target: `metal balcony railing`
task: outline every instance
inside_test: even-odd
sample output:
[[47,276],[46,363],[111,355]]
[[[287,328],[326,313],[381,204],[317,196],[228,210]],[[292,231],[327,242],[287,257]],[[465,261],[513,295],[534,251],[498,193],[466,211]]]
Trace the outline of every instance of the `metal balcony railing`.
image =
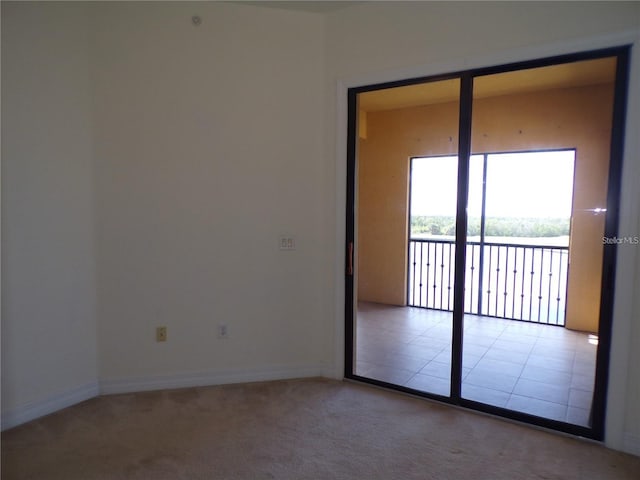
[[[568,258],[568,247],[484,242],[467,242],[465,288],[465,313],[563,326],[565,322]],[[408,304],[412,306],[449,311],[453,310],[455,242],[451,240],[411,239],[409,243]]]

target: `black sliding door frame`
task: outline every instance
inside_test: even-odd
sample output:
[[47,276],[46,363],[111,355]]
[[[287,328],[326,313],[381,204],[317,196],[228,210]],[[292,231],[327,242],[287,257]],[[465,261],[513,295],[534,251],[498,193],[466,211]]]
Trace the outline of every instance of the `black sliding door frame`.
[[[605,226],[604,237],[615,238],[618,232],[621,179],[629,68],[629,46],[609,48],[455,72],[447,74],[356,87],[348,89],[347,166],[345,271],[345,378],[356,380],[516,420],[543,427],[598,440],[603,440],[611,342],[616,254],[616,243],[606,244],[603,249],[600,312],[594,392],[590,428],[536,416],[467,399],[461,397],[464,315],[464,299],[467,221],[467,207],[472,124],[473,86],[474,78],[483,76],[581,61],[615,57],[617,61],[613,107],[612,128]],[[355,315],[354,261],[357,247],[355,238],[358,105],[358,95],[365,92],[453,79],[460,80],[457,208],[451,376],[450,396],[429,393],[361,376],[355,374]]]

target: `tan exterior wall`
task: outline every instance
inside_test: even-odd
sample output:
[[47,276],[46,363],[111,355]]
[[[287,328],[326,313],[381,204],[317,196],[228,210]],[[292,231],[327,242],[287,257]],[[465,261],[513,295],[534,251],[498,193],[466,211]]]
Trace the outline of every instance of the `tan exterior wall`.
[[406,305],[409,168],[410,157],[421,155],[457,154],[458,110],[456,102],[436,105],[381,112],[368,112],[367,117],[367,140],[360,140],[358,162],[358,300],[397,305]]
[[[612,108],[613,84],[480,99],[473,102],[472,153],[550,149],[576,148],[576,158],[570,265],[567,307],[567,328],[597,332],[599,308],[604,215],[597,216],[586,210],[605,205],[606,199]],[[386,111],[367,113],[367,138],[359,141],[358,171],[358,296],[360,300],[399,305],[406,305],[409,163],[410,157],[455,154],[457,150],[458,102]]]

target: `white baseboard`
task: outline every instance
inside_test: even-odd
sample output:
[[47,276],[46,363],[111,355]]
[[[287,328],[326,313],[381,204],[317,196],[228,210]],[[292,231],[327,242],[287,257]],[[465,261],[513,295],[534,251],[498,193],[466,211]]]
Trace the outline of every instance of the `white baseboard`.
[[91,382],[48,397],[40,401],[30,402],[19,407],[2,413],[1,418],[1,430],[5,430],[19,425],[76,404],[99,395],[99,387],[97,382]]
[[31,402],[17,408],[2,413],[0,423],[0,430],[5,430],[36,419],[102,394],[132,393],[132,392],[240,383],[314,377],[320,376],[329,378],[333,377],[333,368],[325,365],[308,365],[304,366],[273,366],[250,369],[223,370],[211,372],[178,374],[143,377],[131,377],[93,382],[50,396],[40,401]]
[[332,369],[322,365],[309,365],[305,366],[272,366],[249,369],[239,369],[214,371],[210,372],[177,374],[145,377],[131,377],[101,380],[100,385],[100,394],[113,394],[168,389],[218,385],[227,384],[277,380],[323,376],[324,377],[332,377],[329,373]]
[[638,456],[640,456],[640,436],[629,433],[625,433],[623,443],[623,450],[628,453]]

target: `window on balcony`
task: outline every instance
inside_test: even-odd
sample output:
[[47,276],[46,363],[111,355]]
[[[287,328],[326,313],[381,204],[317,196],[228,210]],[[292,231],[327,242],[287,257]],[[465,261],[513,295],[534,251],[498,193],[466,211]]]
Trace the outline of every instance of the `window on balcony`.
[[[557,325],[565,325],[570,228],[572,215],[575,150],[475,154],[471,157],[469,183],[465,301],[465,313]],[[416,157],[411,160],[409,253],[407,305],[442,310],[452,310],[455,248],[455,193],[446,187],[456,181],[458,156]]]

